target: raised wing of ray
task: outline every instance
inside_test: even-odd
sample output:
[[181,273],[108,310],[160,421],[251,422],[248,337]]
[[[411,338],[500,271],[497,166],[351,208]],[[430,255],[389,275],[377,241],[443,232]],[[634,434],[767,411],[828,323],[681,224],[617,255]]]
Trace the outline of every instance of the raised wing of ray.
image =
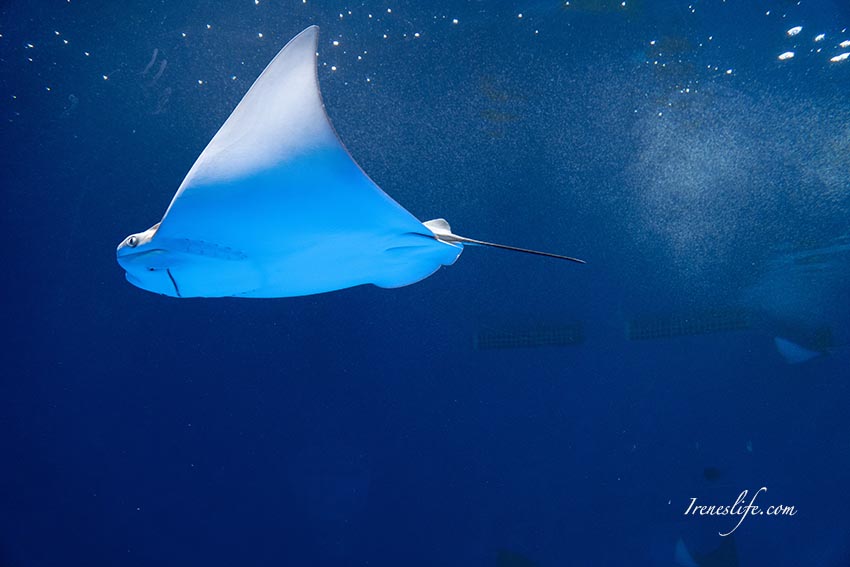
[[311,26],[290,41],[266,68],[196,161],[179,188],[163,220],[160,233],[164,235],[204,234],[213,226],[217,236],[244,248],[255,249],[258,245],[281,251],[293,243],[293,234],[347,234],[366,230],[428,233],[420,222],[373,183],[349,156],[328,120],[321,97],[316,72],[317,26]]

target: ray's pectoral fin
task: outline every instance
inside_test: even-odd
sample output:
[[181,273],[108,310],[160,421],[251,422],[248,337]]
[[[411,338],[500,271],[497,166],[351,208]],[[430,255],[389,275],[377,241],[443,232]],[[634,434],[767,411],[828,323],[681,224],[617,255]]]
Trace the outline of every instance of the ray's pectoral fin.
[[437,218],[423,223],[428,229],[432,231],[438,240],[449,243],[457,243],[469,245],[483,246],[547,257],[569,261],[582,264],[587,264],[584,260],[563,255],[512,246],[478,240],[457,235],[452,233],[449,223],[445,219]]

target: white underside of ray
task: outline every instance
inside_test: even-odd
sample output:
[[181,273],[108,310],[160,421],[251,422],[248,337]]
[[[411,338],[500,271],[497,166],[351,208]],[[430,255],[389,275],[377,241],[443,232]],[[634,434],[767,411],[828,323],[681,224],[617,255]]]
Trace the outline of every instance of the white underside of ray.
[[800,364],[822,355],[823,353],[805,348],[789,340],[779,337],[774,337],[774,342],[778,351],[788,364]]
[[176,286],[181,296],[212,296],[281,297],[324,292],[369,283],[392,288],[414,283],[456,260],[463,245],[438,241],[430,230],[376,186],[357,165],[340,142],[326,114],[320,94],[316,70],[317,27],[312,26],[290,41],[266,68],[194,164],[175,195],[151,243],[160,252],[174,284],[162,283],[163,291]]

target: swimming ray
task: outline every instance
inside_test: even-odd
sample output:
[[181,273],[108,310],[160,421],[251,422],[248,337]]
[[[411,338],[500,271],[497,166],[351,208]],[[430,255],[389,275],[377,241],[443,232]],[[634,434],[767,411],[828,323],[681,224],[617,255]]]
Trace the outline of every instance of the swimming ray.
[[443,218],[422,223],[373,183],[345,150],[326,114],[319,89],[316,66],[318,27],[312,25],[289,42],[273,59],[199,157],[177,191],[162,220],[146,231],[128,236],[117,248],[118,261],[132,284],[149,291],[176,297],[285,297],[321,293],[364,284],[390,288],[408,285],[424,279],[442,266],[454,264],[465,245],[482,245],[582,262],[574,258],[485,242],[455,235]]

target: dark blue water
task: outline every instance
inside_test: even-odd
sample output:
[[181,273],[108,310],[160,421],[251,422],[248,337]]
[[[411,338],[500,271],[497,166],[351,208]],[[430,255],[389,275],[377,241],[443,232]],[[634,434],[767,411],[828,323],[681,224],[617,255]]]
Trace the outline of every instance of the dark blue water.
[[[540,565],[689,565],[675,550],[680,540],[698,565],[850,565],[848,367],[850,304],[850,61],[829,61],[849,49],[850,6],[844,1],[591,1],[330,3],[275,0],[216,2],[9,2],[0,5],[0,160],[4,254],[2,378],[0,382],[0,562],[4,566],[100,565]],[[587,267],[471,247],[456,264],[415,285],[393,290],[363,287],[317,296],[275,300],[177,300],[146,293],[126,283],[114,255],[120,240],[159,221],[184,174],[264,66],[289,39],[311,23],[321,25],[319,77],[329,116],[352,155],[379,185],[421,220],[442,216],[462,235],[579,256]],[[731,506],[742,491],[764,488],[757,505],[794,505],[796,516],[751,516],[728,538],[739,517],[685,516],[689,503]],[[493,333],[537,341],[543,328],[581,328],[582,343],[565,346],[477,349]],[[774,337],[783,337],[819,356],[791,365],[778,351]],[[720,545],[727,557],[702,558]],[[650,321],[655,338],[637,338]]]

